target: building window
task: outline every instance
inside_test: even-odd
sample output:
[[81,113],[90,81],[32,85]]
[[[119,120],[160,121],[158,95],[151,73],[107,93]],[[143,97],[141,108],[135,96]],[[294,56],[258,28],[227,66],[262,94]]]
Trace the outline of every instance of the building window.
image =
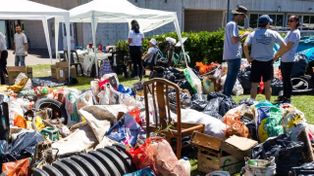
[[[283,27],[284,23],[283,24],[284,20],[283,21],[284,17],[282,14],[281,14],[269,14],[269,15],[273,20],[273,24],[272,24],[275,28],[279,28]],[[262,15],[263,14],[250,14],[250,19],[249,23],[251,28],[255,28],[258,27],[258,17]]]
[[303,16],[303,22],[302,29],[314,29],[314,16],[310,16],[306,15],[307,16]]

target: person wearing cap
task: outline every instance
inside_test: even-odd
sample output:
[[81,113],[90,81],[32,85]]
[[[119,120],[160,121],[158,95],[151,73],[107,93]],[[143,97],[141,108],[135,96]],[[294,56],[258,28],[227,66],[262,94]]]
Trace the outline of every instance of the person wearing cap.
[[[278,102],[283,102],[290,103],[291,94],[292,92],[291,75],[294,62],[295,55],[298,47],[301,36],[300,34],[300,30],[298,29],[299,23],[299,17],[295,15],[291,15],[288,20],[288,25],[290,29],[287,33],[285,37],[285,41],[287,44],[287,51],[286,53],[282,55],[281,60],[280,66],[282,75],[283,85],[283,96],[279,96],[278,98]],[[279,55],[275,55],[275,59],[279,59]]]
[[131,59],[133,64],[133,69],[131,77],[139,76],[140,80],[142,79],[142,74],[143,72],[142,67],[143,69],[142,63],[142,59],[141,61],[142,55],[142,43],[144,39],[144,34],[140,31],[140,27],[137,21],[136,20],[132,20],[131,23],[131,29],[129,32],[128,36],[128,40],[130,56]]
[[237,9],[232,11],[233,16],[233,20],[227,23],[225,29],[224,38],[223,59],[223,60],[227,62],[228,69],[226,79],[224,84],[223,93],[228,96],[231,96],[233,87],[234,87],[240,67],[242,55],[242,52],[241,39],[247,36],[249,33],[247,32],[240,36],[239,34],[238,23],[243,21],[244,20],[246,16],[247,10],[244,6],[238,6]]
[[[260,81],[263,81],[264,83],[265,96],[266,100],[270,101],[271,95],[271,87],[270,83],[273,78],[273,71],[274,73],[273,65],[273,61],[277,58],[281,56],[286,50],[286,44],[284,40],[279,33],[273,30],[269,29],[270,25],[273,21],[268,15],[263,15],[258,18],[258,27],[253,33],[249,34],[244,44],[244,53],[247,59],[251,65],[251,77],[250,75],[251,86],[250,95],[252,99],[255,99],[257,94],[257,88]],[[273,48],[276,43],[280,45],[280,48],[275,55]],[[249,47],[251,47],[251,50],[249,54]]]
[[142,58],[143,62],[143,67],[146,68],[144,67],[149,67],[151,71],[153,71],[153,67],[155,64],[156,63],[155,56],[158,51],[158,48],[156,39],[152,38],[151,38],[149,42],[149,46],[148,51],[144,54]]

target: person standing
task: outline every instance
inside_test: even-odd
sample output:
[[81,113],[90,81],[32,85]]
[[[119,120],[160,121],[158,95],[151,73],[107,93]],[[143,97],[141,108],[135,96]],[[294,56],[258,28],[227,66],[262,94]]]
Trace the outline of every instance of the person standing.
[[144,35],[141,31],[140,33],[140,27],[137,21],[136,20],[132,20],[131,23],[131,29],[129,32],[128,36],[128,40],[130,56],[132,60],[133,64],[133,72],[131,76],[133,77],[135,76],[139,76],[140,81],[142,80],[143,70],[142,59],[141,61],[142,55],[142,43],[144,39]]
[[[271,22],[272,24],[272,19],[267,15],[263,15],[258,18],[258,27],[253,33],[249,34],[244,44],[244,53],[247,59],[251,65],[251,74],[250,78],[251,82],[251,88],[250,93],[251,99],[255,100],[257,93],[257,88],[260,81],[262,80],[264,83],[265,96],[266,100],[270,101],[271,95],[271,87],[270,83],[273,78],[273,74],[274,70],[273,65],[273,60],[277,60],[286,50],[286,44],[284,40],[279,33],[273,30],[269,29]],[[280,44],[280,48],[275,55],[273,48],[276,43]],[[251,53],[249,53],[249,45],[251,48]]]
[[6,42],[6,38],[4,34],[0,32],[0,54],[1,52],[0,57],[0,78],[2,86],[4,83],[5,85],[5,78],[8,74],[7,69],[7,60],[8,54]]
[[249,33],[247,32],[240,36],[239,34],[238,23],[243,21],[244,20],[246,16],[247,10],[248,9],[243,6],[238,6],[238,8],[237,9],[232,11],[233,16],[233,20],[227,23],[225,29],[224,38],[223,59],[223,60],[227,62],[228,69],[226,79],[224,85],[223,93],[228,96],[231,96],[233,87],[234,87],[240,67],[242,55],[242,52],[241,39],[247,36]]
[[21,26],[18,24],[16,24],[15,28],[16,32],[14,35],[14,43],[13,50],[14,48],[13,54],[15,54],[15,66],[25,66],[25,58],[28,54],[28,43],[26,35],[22,32]]
[[[295,15],[291,15],[288,20],[288,25],[290,29],[291,30],[287,32],[285,39],[286,44],[287,42],[287,52],[281,56],[281,62],[280,66],[282,75],[283,83],[283,96],[278,97],[278,102],[283,102],[290,103],[291,99],[292,88],[291,79],[291,75],[294,62],[294,58],[298,47],[301,36],[300,34],[300,30],[298,29],[299,23],[299,17]],[[277,55],[275,59],[279,59]]]

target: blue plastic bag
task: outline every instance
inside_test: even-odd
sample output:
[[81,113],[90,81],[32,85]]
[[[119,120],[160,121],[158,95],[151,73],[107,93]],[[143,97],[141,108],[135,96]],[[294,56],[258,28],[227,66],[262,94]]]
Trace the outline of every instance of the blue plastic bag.
[[146,168],[136,171],[132,173],[125,174],[122,176],[155,176],[154,172],[153,171],[150,167],[146,167]]

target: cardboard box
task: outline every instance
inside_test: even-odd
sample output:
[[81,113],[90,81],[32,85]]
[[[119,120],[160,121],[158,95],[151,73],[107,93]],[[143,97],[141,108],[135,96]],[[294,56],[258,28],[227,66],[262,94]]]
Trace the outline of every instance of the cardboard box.
[[248,138],[236,136],[235,134],[224,141],[221,146],[221,149],[226,152],[233,155],[236,158],[240,160],[244,158],[246,156],[250,156],[251,152],[251,149],[258,144],[258,141],[253,140]]
[[69,65],[68,64],[70,63],[66,62],[57,62],[55,63],[56,67],[61,68],[68,67]]
[[[58,82],[66,82],[68,79],[68,67],[64,67],[61,65],[63,67],[58,67],[57,64],[55,65],[51,65],[51,77],[57,81]],[[71,67],[70,70],[71,77],[76,78],[77,76],[75,67]]]
[[250,152],[251,148],[253,148],[258,142],[250,139],[236,136],[232,136],[228,139],[224,140],[202,133],[194,132],[192,136],[192,144],[198,148],[198,170],[205,173],[208,173],[215,170],[222,170],[229,171],[231,174],[239,172],[244,164],[244,156],[248,156]]
[[14,84],[15,82],[16,77],[20,74],[18,73],[24,73],[30,78],[32,78],[32,67],[28,67],[14,66],[9,66],[7,67],[8,73],[8,78],[6,82],[8,82],[10,84]]
[[239,160],[231,155],[223,152],[219,154],[205,148],[200,147],[198,150],[197,159],[198,157],[198,170],[202,172],[207,173],[217,170],[219,170],[228,171],[230,174],[234,174],[240,172],[242,167],[244,166],[244,160]]

